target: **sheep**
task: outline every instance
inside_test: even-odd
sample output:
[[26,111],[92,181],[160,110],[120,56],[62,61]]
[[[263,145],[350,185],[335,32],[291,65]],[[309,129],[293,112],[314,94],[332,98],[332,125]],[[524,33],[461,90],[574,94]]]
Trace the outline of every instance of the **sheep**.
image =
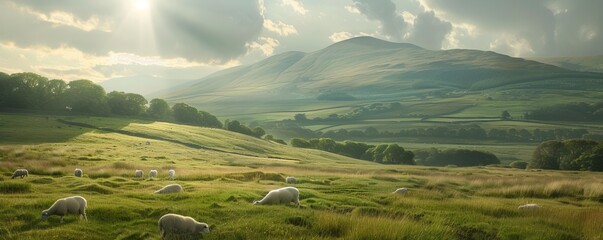
[[535,210],[540,208],[541,207],[537,204],[533,204],[533,203],[531,204],[527,204],[521,205],[517,208],[520,210]]
[[162,239],[165,239],[168,234],[172,235],[173,234],[184,234],[188,235],[195,236],[201,233],[210,233],[209,226],[205,223],[199,222],[194,219],[190,217],[176,214],[169,213],[164,215],[159,219],[158,224],[160,232]]
[[408,189],[406,188],[399,188],[397,189],[392,193],[397,194],[403,195],[408,192]]
[[157,177],[158,173],[158,171],[156,170],[150,170],[149,173],[149,178],[153,178]]
[[298,182],[298,181],[295,177],[289,176],[287,177],[286,178],[286,183],[291,184],[297,184]]
[[139,170],[139,169],[135,171],[135,178],[143,178],[144,172],[143,170]]
[[81,216],[80,217],[81,220],[82,215],[87,222],[87,217],[85,211],[87,207],[87,203],[86,199],[80,196],[73,196],[71,197],[59,199],[49,208],[43,211],[42,212],[41,219],[44,220],[50,216],[55,215],[61,216],[60,222],[63,223],[64,221],[63,219],[65,215],[70,214]]
[[76,177],[82,177],[83,175],[83,171],[81,169],[77,168],[76,167],[74,174]]
[[298,207],[300,206],[299,197],[299,190],[294,187],[285,187],[270,191],[264,198],[260,200],[253,203],[255,205],[259,204],[260,205],[283,204],[289,204],[292,202]]
[[161,189],[154,192],[156,194],[166,194],[182,192],[182,186],[178,184],[171,184],[167,185],[162,188]]
[[170,169],[168,172],[169,180],[174,180],[175,176],[175,174],[176,174],[174,169]]
[[12,179],[16,178],[17,177],[25,178],[23,177],[28,176],[28,170],[26,169],[18,169],[16,170],[15,170],[11,178]]

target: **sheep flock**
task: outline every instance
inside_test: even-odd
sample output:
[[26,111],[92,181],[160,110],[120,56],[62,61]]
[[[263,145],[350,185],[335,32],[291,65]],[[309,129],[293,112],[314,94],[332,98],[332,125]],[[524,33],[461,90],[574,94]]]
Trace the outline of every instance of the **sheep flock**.
[[[179,238],[185,235],[191,237],[195,237],[201,234],[206,234],[210,232],[210,228],[208,224],[198,221],[191,217],[181,215],[174,213],[168,213],[161,216],[157,222],[162,239],[172,238],[174,237]],[[72,196],[56,200],[49,208],[42,211],[40,219],[45,220],[52,216],[60,216],[60,223],[64,223],[64,217],[68,215],[77,215],[80,219],[88,220],[86,213],[88,206],[87,200],[81,196]],[[300,193],[299,188],[289,186],[271,190],[261,199],[253,202],[253,205],[294,205],[300,208]],[[183,187],[179,184],[169,184],[154,192],[154,194],[166,194],[179,193],[183,191]],[[531,203],[518,206],[518,211],[536,210],[542,207],[537,204]],[[29,175],[28,170],[24,169],[16,169],[12,175],[12,179],[19,177],[22,178]],[[398,188],[391,194],[403,195],[408,194],[409,188]],[[298,180],[294,177],[288,176],[285,180],[285,184],[297,184]],[[77,177],[83,177],[83,170],[77,167],[73,173]],[[173,180],[175,176],[175,170],[169,169],[167,180]],[[135,170],[134,178],[143,178],[143,170]],[[157,170],[152,170],[148,173],[150,178],[155,178],[159,175]]]

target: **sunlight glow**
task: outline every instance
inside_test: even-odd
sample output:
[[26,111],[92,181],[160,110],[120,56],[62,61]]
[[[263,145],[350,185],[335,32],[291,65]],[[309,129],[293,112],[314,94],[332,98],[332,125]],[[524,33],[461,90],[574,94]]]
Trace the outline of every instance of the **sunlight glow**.
[[148,0],[135,0],[133,4],[132,5],[135,10],[142,11],[148,11],[150,8],[150,1]]

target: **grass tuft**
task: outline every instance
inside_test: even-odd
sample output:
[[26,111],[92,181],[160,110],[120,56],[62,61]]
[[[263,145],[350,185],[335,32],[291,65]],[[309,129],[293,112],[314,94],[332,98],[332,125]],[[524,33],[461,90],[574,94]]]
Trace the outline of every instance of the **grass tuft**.
[[25,193],[30,192],[31,188],[31,185],[27,183],[17,182],[8,182],[4,181],[6,182],[0,182],[0,193],[10,194],[19,193]]

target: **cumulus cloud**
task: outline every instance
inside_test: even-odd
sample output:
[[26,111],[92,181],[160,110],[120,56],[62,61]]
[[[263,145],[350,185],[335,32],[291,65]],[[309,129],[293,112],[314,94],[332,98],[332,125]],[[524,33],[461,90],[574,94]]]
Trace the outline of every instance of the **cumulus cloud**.
[[442,49],[442,43],[446,37],[452,30],[452,24],[448,22],[442,20],[436,17],[433,11],[430,11],[419,14],[414,20],[413,29],[411,35],[410,33],[409,41],[425,48],[432,49]]
[[336,32],[329,36],[329,39],[333,42],[337,42],[345,40],[353,37],[353,35],[351,33],[347,32]]
[[267,19],[264,20],[264,25],[263,25],[266,30],[277,33],[281,36],[288,36],[292,34],[297,34],[297,30],[296,29],[293,25],[289,25],[279,21],[276,23],[271,20]]
[[257,1],[224,1],[202,0],[164,1],[149,0],[150,8],[148,12],[136,12],[131,1],[114,0],[92,1],[71,1],[67,0],[45,1],[23,0],[24,1],[9,0],[0,3],[4,13],[0,16],[0,42],[14,42],[17,46],[25,47],[41,45],[56,48],[66,46],[78,49],[88,54],[103,55],[111,51],[131,53],[142,56],[160,56],[164,58],[174,58],[181,57],[191,61],[205,62],[210,61],[228,62],[246,53],[247,43],[256,40],[262,32],[264,24]]
[[584,1],[558,0],[544,0],[524,1],[520,0],[490,1],[419,0],[421,4],[427,9],[435,11],[437,16],[458,25],[467,24],[474,26],[473,36],[475,45],[463,43],[466,39],[458,40],[461,45],[480,48],[484,46],[496,51],[519,56],[591,55],[603,53],[603,26],[600,22],[603,22],[603,1],[588,0]]
[[353,0],[353,4],[346,7],[348,11],[361,13],[369,19],[379,21],[381,25],[382,34],[390,38],[395,41],[402,41],[404,34],[407,30],[407,24],[401,16],[396,13],[396,5],[390,0]]
[[285,6],[289,6],[290,7],[296,12],[302,15],[305,15],[308,11],[303,5],[300,0],[282,0],[282,4]]
[[279,46],[280,42],[277,40],[273,38],[265,37],[260,37],[258,40],[247,44],[247,47],[251,50],[260,50],[263,54],[265,56],[269,56],[273,54],[275,48]]

